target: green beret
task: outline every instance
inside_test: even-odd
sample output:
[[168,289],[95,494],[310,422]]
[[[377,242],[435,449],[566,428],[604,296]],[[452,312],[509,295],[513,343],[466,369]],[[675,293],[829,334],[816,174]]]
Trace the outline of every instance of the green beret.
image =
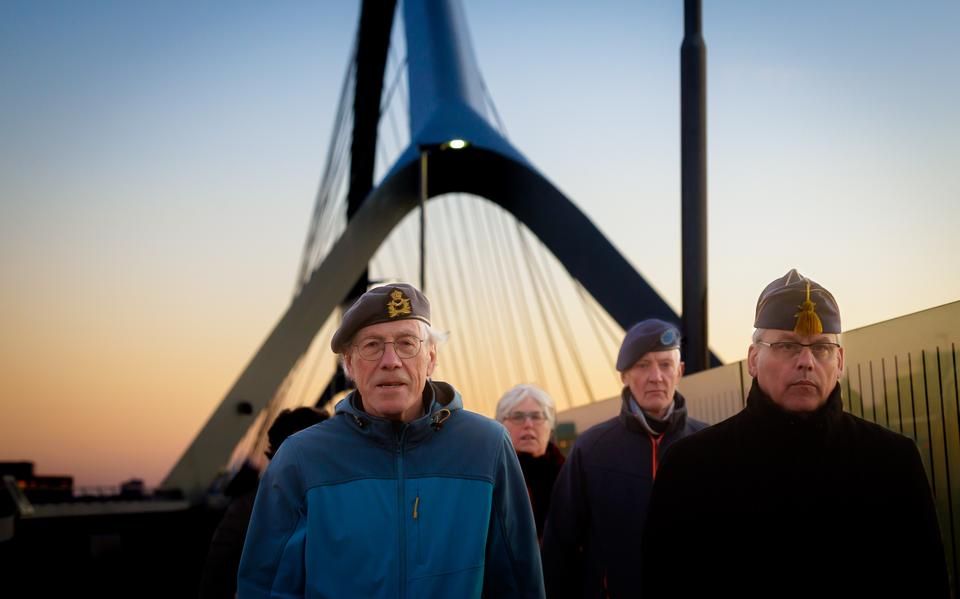
[[680,348],[680,333],[676,325],[657,319],[647,319],[636,324],[628,330],[620,348],[615,368],[620,372],[628,371],[645,354],[650,352],[676,349]]
[[791,269],[787,274],[771,282],[758,297],[754,327],[760,329],[772,329],[792,331],[802,335],[814,335],[822,333],[841,333],[841,324],[839,308],[835,299],[829,291],[815,282],[799,274],[796,269]]
[[415,319],[430,325],[430,307],[428,299],[417,289],[411,285],[403,283],[375,287],[362,295],[344,314],[340,325],[331,340],[331,348],[335,353],[340,351],[353,337],[362,328],[379,323]]

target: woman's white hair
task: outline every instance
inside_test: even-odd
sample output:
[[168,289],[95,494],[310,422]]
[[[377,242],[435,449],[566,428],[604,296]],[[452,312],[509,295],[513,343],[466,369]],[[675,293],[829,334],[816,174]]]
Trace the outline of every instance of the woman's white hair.
[[540,406],[547,418],[550,430],[554,428],[556,421],[556,414],[555,401],[542,389],[532,384],[519,384],[508,390],[499,400],[496,409],[496,419],[502,423],[517,405],[527,398],[534,399]]

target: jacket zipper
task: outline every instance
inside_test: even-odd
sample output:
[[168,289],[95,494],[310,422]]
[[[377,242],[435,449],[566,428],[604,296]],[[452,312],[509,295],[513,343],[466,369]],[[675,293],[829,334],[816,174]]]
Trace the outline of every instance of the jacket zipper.
[[662,434],[655,437],[649,434],[649,438],[651,443],[652,449],[652,479],[655,480],[658,466],[658,450],[660,442],[664,436]]
[[402,515],[406,512],[404,501],[405,487],[404,483],[403,460],[403,448],[406,431],[406,424],[400,434],[396,451],[397,459],[398,491],[398,512],[400,522],[399,533],[399,557],[398,590],[398,598],[405,599],[406,589],[405,583],[406,577],[406,530],[405,519]]

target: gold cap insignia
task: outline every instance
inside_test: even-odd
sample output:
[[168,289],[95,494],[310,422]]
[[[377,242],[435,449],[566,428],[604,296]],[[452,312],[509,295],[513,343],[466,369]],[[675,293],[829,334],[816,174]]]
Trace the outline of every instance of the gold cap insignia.
[[794,332],[801,335],[820,335],[823,331],[823,327],[820,319],[815,310],[816,303],[811,301],[811,286],[809,280],[806,285],[806,299],[799,307],[801,311],[794,315],[797,320],[794,328]]
[[387,304],[387,310],[389,318],[394,318],[401,315],[408,315],[412,313],[410,300],[404,296],[402,291],[398,290],[394,290],[390,295],[391,300]]

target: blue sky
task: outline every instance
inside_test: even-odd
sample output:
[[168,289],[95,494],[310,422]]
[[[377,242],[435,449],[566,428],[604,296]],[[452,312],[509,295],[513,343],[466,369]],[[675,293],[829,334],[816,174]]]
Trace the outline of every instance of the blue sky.
[[[149,468],[163,472],[220,399],[289,302],[356,24],[356,2],[64,2],[7,0],[0,4],[0,355],[0,394],[7,415],[0,431],[0,460],[38,457],[41,469],[82,473],[86,463],[64,455],[109,456],[111,451],[71,435],[65,421],[104,439],[107,448],[147,442],[165,447]],[[709,201],[711,338],[722,358],[735,361],[745,355],[756,296],[765,284],[794,266],[833,290],[844,310],[845,327],[855,327],[960,299],[956,259],[960,252],[960,40],[960,4],[954,1],[813,3],[704,2],[704,30],[708,51]],[[576,202],[674,308],[680,306],[679,89],[682,2],[507,2],[464,2],[480,68],[514,145]],[[107,481],[146,467],[132,459],[112,465]],[[48,456],[42,448],[66,444]]]

